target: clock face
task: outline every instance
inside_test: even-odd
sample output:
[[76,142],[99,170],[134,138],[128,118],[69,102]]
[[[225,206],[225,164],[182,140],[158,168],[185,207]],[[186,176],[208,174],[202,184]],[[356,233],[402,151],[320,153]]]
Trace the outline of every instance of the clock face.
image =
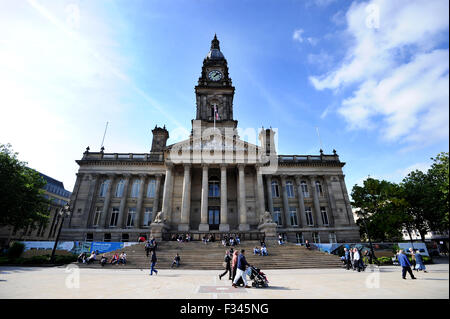
[[209,79],[213,81],[218,81],[222,79],[222,73],[220,71],[216,70],[213,70],[208,73],[208,75]]

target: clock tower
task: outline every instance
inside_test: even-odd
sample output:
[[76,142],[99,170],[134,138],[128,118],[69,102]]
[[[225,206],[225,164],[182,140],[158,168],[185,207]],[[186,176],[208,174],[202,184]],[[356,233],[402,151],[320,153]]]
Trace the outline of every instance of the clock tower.
[[196,120],[201,122],[203,128],[214,126],[219,129],[227,127],[236,128],[238,122],[233,119],[233,100],[235,88],[232,85],[232,81],[229,76],[227,62],[220,49],[219,41],[216,34],[211,42],[211,47],[209,52],[203,61],[202,71],[199,79],[198,84],[195,88],[197,109],[196,112]]

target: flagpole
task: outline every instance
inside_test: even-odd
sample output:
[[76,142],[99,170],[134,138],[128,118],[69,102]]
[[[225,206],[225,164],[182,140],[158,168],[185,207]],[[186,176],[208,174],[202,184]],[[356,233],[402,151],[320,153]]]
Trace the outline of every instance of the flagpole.
[[214,119],[214,131],[215,133],[215,128],[216,118],[216,114],[217,110],[216,109],[216,104],[214,104],[214,117],[213,115]]
[[105,137],[108,125],[108,122],[106,122],[105,132],[104,133],[101,145],[102,148],[103,146]]

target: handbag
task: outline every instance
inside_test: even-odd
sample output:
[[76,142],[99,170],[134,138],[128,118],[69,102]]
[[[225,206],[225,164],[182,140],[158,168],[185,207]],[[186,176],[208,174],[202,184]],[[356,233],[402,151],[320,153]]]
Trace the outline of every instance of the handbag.
[[223,262],[222,265],[225,269],[227,267],[227,263],[225,262]]

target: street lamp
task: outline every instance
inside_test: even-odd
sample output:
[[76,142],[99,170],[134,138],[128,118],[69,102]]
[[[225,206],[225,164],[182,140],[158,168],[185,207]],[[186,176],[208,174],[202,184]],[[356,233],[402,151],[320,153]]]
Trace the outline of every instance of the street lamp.
[[66,203],[58,212],[59,218],[62,218],[61,222],[54,245],[51,256],[50,260],[53,264],[57,246],[59,239],[61,231],[64,221],[65,217],[69,217],[71,212],[70,207],[70,203]]

